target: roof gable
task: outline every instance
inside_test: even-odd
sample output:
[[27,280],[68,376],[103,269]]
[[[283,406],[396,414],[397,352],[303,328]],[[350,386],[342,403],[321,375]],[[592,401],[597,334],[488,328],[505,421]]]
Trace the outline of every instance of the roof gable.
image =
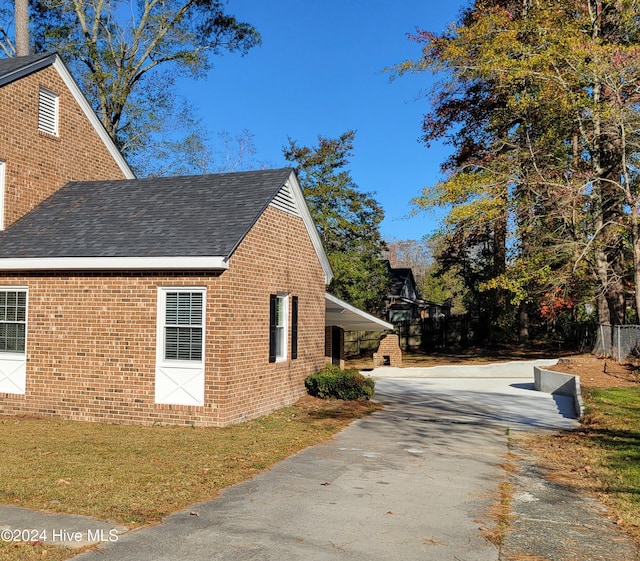
[[41,54],[0,59],[0,88],[42,69],[51,66],[57,71],[69,91],[99,136],[125,177],[134,179],[135,175],[125,160],[120,151],[107,132],[86,98],[71,75],[60,57],[55,53],[45,53]]
[[390,284],[389,294],[392,296],[402,296],[406,292],[412,294],[415,298],[416,289],[416,285],[411,268],[397,268],[391,267],[390,263],[387,261],[387,267]]
[[331,271],[292,168],[194,176],[69,183],[0,235],[0,269],[89,268],[161,268],[173,263],[176,268],[189,268],[188,262],[196,268],[226,268],[226,262],[267,207],[285,190],[293,203],[293,209],[302,217],[326,276],[330,279]]

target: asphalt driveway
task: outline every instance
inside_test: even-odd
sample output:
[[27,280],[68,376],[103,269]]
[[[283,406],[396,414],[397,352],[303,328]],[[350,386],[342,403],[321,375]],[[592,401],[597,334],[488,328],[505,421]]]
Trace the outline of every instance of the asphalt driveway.
[[505,476],[500,465],[506,455],[510,431],[569,428],[577,422],[563,415],[564,404],[532,389],[532,374],[525,378],[494,378],[486,376],[454,379],[433,377],[399,378],[397,374],[377,379],[377,397],[386,409],[354,423],[328,443],[308,449],[288,459],[250,481],[226,489],[218,498],[167,517],[161,525],[119,535],[118,540],[76,557],[80,561],[135,561],[146,558],[158,561],[252,560],[305,561],[344,559],[368,561],[419,560],[498,561],[498,548],[486,539],[483,529],[493,525],[488,510],[496,498],[496,489]]

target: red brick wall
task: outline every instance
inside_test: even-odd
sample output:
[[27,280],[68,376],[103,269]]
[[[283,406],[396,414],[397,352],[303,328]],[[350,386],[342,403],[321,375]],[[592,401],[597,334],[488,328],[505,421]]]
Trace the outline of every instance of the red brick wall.
[[[303,379],[324,363],[324,280],[321,269],[301,220],[269,207],[230,260],[230,269],[219,274],[84,273],[0,275],[0,286],[27,286],[29,291],[27,338],[27,378],[25,395],[0,394],[0,414],[52,415],[77,420],[149,424],[158,423],[212,425],[222,425],[261,415],[294,401],[304,392]],[[154,403],[158,287],[207,287],[206,319],[205,406],[158,405]],[[299,297],[299,358],[280,363],[268,363],[269,293],[286,292]]]
[[[269,207],[230,260],[230,270],[223,276],[231,301],[228,317],[229,337],[227,358],[231,375],[223,416],[233,421],[256,416],[294,402],[304,391],[304,378],[324,365],[324,344],[325,288],[323,272],[301,219]],[[269,294],[286,293],[299,298],[299,323],[298,358],[280,363],[268,363],[269,323]],[[291,352],[289,335],[288,357]],[[289,308],[289,333],[291,313]]]
[[[54,68],[50,66],[0,88],[0,160],[5,161],[5,213],[4,222],[6,227],[65,184],[73,180],[121,179],[125,176]],[[59,137],[54,137],[38,131],[38,103],[40,86],[44,86],[59,95]]]

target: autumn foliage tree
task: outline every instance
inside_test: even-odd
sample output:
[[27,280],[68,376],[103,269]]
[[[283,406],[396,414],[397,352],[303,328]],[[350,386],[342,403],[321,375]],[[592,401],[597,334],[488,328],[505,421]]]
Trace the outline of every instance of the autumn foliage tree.
[[450,208],[442,233],[449,242],[443,249],[442,259],[466,272],[476,269],[481,278],[476,289],[495,295],[482,304],[519,318],[524,336],[529,312],[539,313],[547,295],[577,304],[593,298],[602,323],[624,323],[626,271],[632,270],[635,286],[640,281],[639,198],[637,170],[639,123],[640,40],[638,24],[640,5],[632,0],[518,0],[476,0],[463,13],[455,25],[441,35],[420,30],[411,37],[423,47],[421,58],[398,65],[396,72],[433,72],[441,77],[429,96],[433,108],[424,118],[424,142],[445,139],[452,147],[452,155],[444,164],[445,180],[424,190],[414,201],[419,208],[442,207]]

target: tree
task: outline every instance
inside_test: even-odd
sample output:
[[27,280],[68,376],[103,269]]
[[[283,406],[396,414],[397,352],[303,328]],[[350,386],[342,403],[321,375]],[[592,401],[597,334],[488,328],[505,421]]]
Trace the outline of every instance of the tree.
[[348,131],[334,139],[318,136],[318,145],[313,147],[301,146],[289,138],[289,145],[283,148],[285,158],[294,164],[309,207],[317,227],[334,274],[329,290],[334,294],[355,306],[374,313],[381,309],[388,282],[386,268],[382,259],[384,244],[379,233],[379,226],[384,216],[383,210],[370,193],[362,193],[353,181],[349,172],[345,169],[352,154],[355,131]]
[[[224,51],[238,51],[243,54],[260,43],[260,36],[254,27],[227,14],[222,0],[143,0],[133,3],[116,0],[36,0],[32,5],[32,33],[36,52],[56,50],[63,56],[108,132],[135,167],[149,159],[149,147],[164,139],[180,143],[181,139],[165,124],[182,116],[185,123],[194,117],[177,100],[173,87],[177,76],[201,77],[212,65],[212,57]],[[176,104],[180,109],[178,113],[172,112]]]
[[10,28],[14,26],[15,16],[15,12],[13,3],[5,2],[0,2],[0,51],[7,57],[15,56],[16,53],[15,42],[9,32]]
[[28,0],[14,0],[15,28],[15,51],[17,56],[25,56],[29,54],[29,27],[28,23],[29,17]]
[[[448,178],[415,199],[419,208],[453,205],[444,229],[452,245],[450,254],[461,258],[459,244],[481,244],[492,253],[493,263],[478,289],[504,292],[504,303],[525,312],[535,306],[539,309],[549,295],[567,300],[592,296],[598,300],[600,321],[621,323],[625,321],[624,298],[625,265],[629,239],[635,245],[638,210],[637,170],[638,106],[640,67],[639,5],[631,0],[571,0],[561,3],[550,0],[477,0],[464,12],[455,26],[442,35],[419,31],[414,37],[423,47],[422,58],[399,65],[398,72],[439,72],[443,78],[431,93],[434,110],[424,117],[425,142],[446,138],[454,148],[452,157],[443,165]],[[640,242],[634,270],[640,274]],[[474,249],[475,263],[482,253]],[[485,244],[492,235],[492,248]]]

